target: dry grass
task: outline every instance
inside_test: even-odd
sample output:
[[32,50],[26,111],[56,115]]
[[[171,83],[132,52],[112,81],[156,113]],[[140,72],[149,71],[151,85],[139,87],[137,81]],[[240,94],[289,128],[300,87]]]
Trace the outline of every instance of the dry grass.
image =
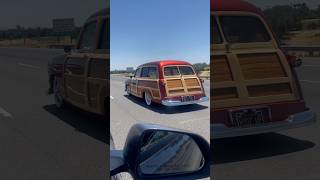
[[74,45],[76,44],[76,40],[69,37],[58,37],[60,38],[54,37],[43,37],[39,38],[34,38],[18,39],[4,40],[0,40],[0,47],[22,47],[41,48],[46,48],[50,46],[51,45]]
[[205,79],[209,79],[210,77],[210,71],[202,71],[199,73],[199,77]]
[[295,31],[290,33],[287,38],[289,39],[283,42],[289,45],[320,45],[320,30],[303,30],[301,31]]

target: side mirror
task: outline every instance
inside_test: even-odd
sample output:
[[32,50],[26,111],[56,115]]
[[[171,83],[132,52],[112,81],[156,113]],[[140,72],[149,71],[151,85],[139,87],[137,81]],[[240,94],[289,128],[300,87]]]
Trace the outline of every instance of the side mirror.
[[[146,179],[177,178],[185,177],[190,178],[204,178],[210,176],[210,150],[209,143],[200,136],[190,132],[148,124],[137,124],[131,128],[126,141],[122,156],[119,156],[119,151],[111,151],[111,165],[114,158],[114,163],[118,165],[110,169],[111,176],[116,175],[117,173],[125,171],[130,173],[135,179]],[[119,166],[119,162],[124,162],[125,166]]]
[[205,165],[205,160],[203,155],[197,143],[193,139],[190,135],[182,133],[177,132],[173,132],[162,130],[152,130],[144,133],[142,137],[138,156],[138,160],[136,165],[137,173],[140,177],[148,177],[165,176],[177,174],[193,173],[199,171]]
[[71,51],[71,47],[69,46],[65,46],[64,49],[65,54],[66,53],[70,53]]

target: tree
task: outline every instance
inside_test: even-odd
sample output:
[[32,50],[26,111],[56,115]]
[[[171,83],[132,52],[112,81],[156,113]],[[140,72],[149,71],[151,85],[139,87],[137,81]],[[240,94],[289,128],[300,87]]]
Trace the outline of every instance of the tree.
[[204,63],[195,63],[197,64],[193,64],[193,66],[197,73],[201,72],[199,71],[204,71],[207,66],[208,68],[208,64]]

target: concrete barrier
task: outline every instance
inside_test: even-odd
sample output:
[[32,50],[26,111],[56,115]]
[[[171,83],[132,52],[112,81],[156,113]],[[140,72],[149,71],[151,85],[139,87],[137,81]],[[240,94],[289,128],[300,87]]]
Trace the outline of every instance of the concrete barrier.
[[318,46],[280,46],[289,54],[294,55],[298,57],[320,57],[320,45],[316,45]]

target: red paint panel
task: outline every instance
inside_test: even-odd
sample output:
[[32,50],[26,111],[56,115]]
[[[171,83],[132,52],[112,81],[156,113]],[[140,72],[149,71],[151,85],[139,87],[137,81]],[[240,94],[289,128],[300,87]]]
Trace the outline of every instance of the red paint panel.
[[252,4],[242,0],[211,0],[211,11],[239,11],[250,12],[260,14],[262,14],[261,10]]

